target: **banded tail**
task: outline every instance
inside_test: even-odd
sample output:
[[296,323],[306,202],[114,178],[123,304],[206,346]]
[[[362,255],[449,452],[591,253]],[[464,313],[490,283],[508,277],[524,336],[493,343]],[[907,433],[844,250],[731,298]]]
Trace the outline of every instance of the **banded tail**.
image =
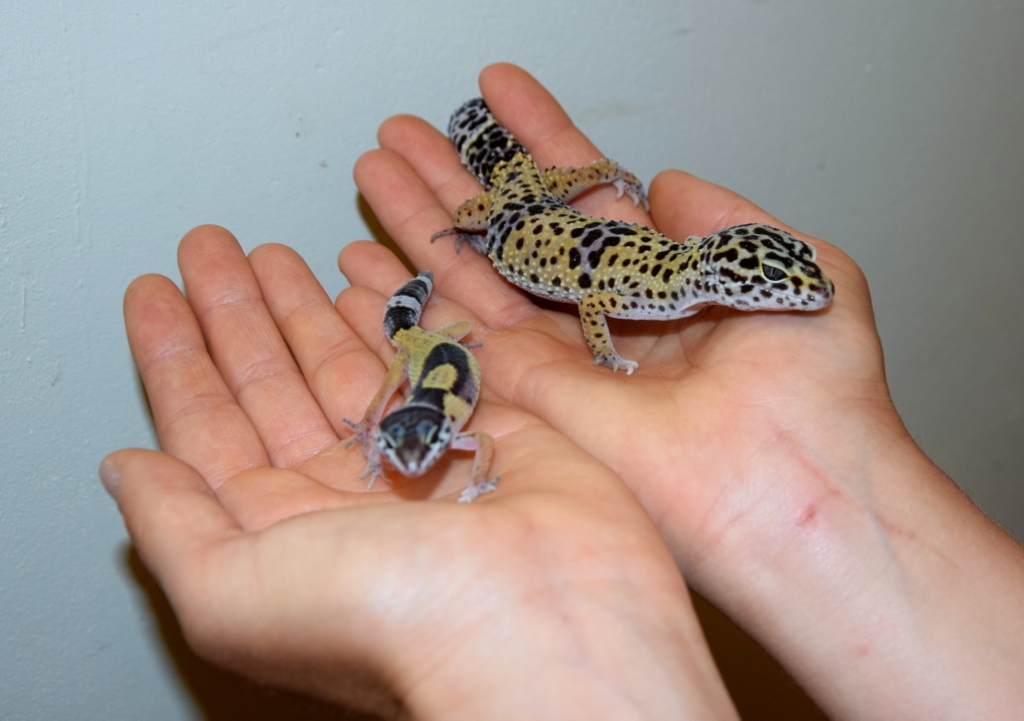
[[466,102],[452,114],[448,127],[448,136],[454,145],[462,162],[486,187],[490,188],[492,174],[496,166],[511,159],[518,153],[529,155],[527,151],[496,119],[486,105],[482,98],[476,98]]
[[425,305],[432,291],[433,277],[431,271],[422,271],[421,273],[396,291],[386,305],[383,324],[386,335],[392,341],[399,330],[407,330],[412,327],[417,326]]

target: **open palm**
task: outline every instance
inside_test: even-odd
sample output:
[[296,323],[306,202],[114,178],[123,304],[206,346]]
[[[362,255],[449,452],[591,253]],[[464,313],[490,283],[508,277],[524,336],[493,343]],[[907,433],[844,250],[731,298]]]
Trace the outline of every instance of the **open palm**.
[[[415,117],[400,116],[385,122],[379,134],[381,149],[364,155],[355,172],[358,185],[387,230],[416,265],[434,271],[440,290],[474,310],[486,325],[479,336],[485,380],[497,395],[538,415],[608,465],[629,484],[658,523],[691,580],[700,581],[699,567],[726,528],[767,503],[784,516],[811,513],[815,498],[829,492],[818,481],[825,475],[826,449],[851,413],[890,408],[866,285],[855,263],[829,243],[801,236],[818,247],[820,264],[837,285],[836,299],[827,310],[815,313],[744,313],[718,308],[679,322],[613,322],[612,334],[621,353],[641,364],[630,378],[593,365],[573,306],[549,304],[544,309],[498,276],[487,259],[465,249],[457,255],[449,242],[427,243],[431,234],[448,224],[450,211],[479,188],[439,132]],[[650,185],[651,216],[608,189],[590,193],[576,204],[586,213],[644,223],[680,240],[746,221],[784,225],[736,194],[678,171],[666,171]],[[489,67],[480,78],[485,97],[494,114],[534,153],[540,167],[584,165],[600,156],[546,92],[519,68],[501,65]],[[343,251],[342,267],[354,283],[373,285],[378,269],[389,261],[383,248],[357,243]]]
[[[625,646],[692,681],[693,698],[709,698],[729,716],[729,705],[693,614],[682,579],[649,519],[617,476],[550,426],[486,393],[474,419],[497,437],[501,461],[493,467],[508,488],[467,505],[448,502],[468,480],[468,463],[443,459],[434,472],[412,483],[377,484],[378,491],[365,494],[364,461],[358,447],[344,448],[350,433],[342,419],[359,417],[382,378],[391,350],[380,326],[386,297],[366,288],[350,288],[339,302],[347,324],[296,254],[283,246],[262,246],[247,259],[230,233],[206,226],[186,235],[178,254],[188,300],[165,277],[145,276],[126,293],[125,314],[130,344],[148,394],[163,452],[122,451],[111,459],[121,472],[113,490],[141,556],[166,589],[191,643],[205,655],[254,677],[382,711],[396,703],[391,695],[367,696],[367,685],[339,683],[372,674],[423,718],[450,705],[469,710],[459,689],[467,677],[474,699],[491,702],[505,693],[531,696],[550,712],[564,701],[559,684],[573,685],[596,670],[615,688],[617,669],[588,667],[586,647]],[[429,328],[469,314],[436,296],[423,321]],[[377,279],[391,291],[409,278],[396,263],[381,269]],[[654,691],[665,714],[676,716],[676,688]],[[489,673],[478,672],[485,657]]]

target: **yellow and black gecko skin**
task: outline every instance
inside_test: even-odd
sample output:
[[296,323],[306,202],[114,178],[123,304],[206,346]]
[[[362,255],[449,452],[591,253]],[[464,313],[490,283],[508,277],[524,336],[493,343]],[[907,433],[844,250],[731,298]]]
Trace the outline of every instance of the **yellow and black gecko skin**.
[[830,304],[835,288],[816,263],[816,249],[778,228],[759,223],[732,226],[704,238],[693,236],[680,243],[640,225],[582,215],[566,202],[598,184],[611,184],[637,202],[647,202],[639,180],[606,158],[583,168],[554,168],[541,172],[525,148],[493,117],[481,98],[464,103],[452,116],[447,132],[465,165],[488,189],[462,204],[453,214],[454,227],[433,236],[457,235],[457,247],[464,240],[489,257],[504,278],[540,297],[578,304],[585,338],[595,357],[594,363],[632,373],[638,364],[619,357],[612,344],[605,317],[632,319],[665,320],[688,317],[705,305],[716,304],[740,310],[818,310]]
[[[358,425],[346,420],[358,433],[347,445],[359,441],[368,464],[363,476],[370,475],[367,491],[381,472],[381,456],[385,457],[405,476],[419,476],[429,470],[448,448],[475,451],[470,484],[459,497],[459,502],[467,502],[494,489],[499,478],[486,479],[493,452],[493,440],[486,432],[462,433],[461,429],[472,414],[480,392],[480,369],[475,357],[459,341],[471,331],[470,323],[463,321],[446,325],[434,332],[425,330],[418,325],[425,304],[432,290],[433,275],[426,270],[399,289],[387,303],[384,319],[385,333],[398,352],[381,387]],[[403,404],[381,419],[388,402],[407,377],[410,383],[410,391]]]

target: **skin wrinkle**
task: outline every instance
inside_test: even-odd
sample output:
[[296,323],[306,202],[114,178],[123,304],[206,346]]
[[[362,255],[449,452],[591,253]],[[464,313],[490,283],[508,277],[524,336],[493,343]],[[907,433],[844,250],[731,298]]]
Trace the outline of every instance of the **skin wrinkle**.
[[[291,467],[302,463],[340,441],[337,437],[321,438],[325,435],[323,427],[316,425],[278,441],[277,446],[269,451],[273,465],[280,467]],[[301,442],[311,439],[318,441],[310,446],[300,446]],[[294,447],[300,447],[299,452],[290,455],[289,450]]]
[[191,334],[185,330],[176,334],[168,336],[164,342],[149,345],[145,355],[135,361],[140,374],[145,376],[161,365],[167,363],[173,364],[181,358],[189,358],[188,366],[202,367],[204,363],[196,363],[190,358],[206,356],[206,348],[197,346],[192,340]]
[[218,412],[224,410],[230,410],[236,406],[235,399],[226,394],[215,392],[208,393],[193,393],[186,401],[181,403],[173,412],[168,413],[164,412],[160,414],[156,421],[156,428],[157,432],[166,431],[176,424],[181,423],[193,417],[200,417],[211,412]]
[[195,316],[203,328],[207,325],[204,321],[208,319],[215,320],[217,315],[240,309],[249,310],[253,306],[257,306],[257,312],[264,307],[262,295],[248,283],[238,282],[222,282],[218,292],[204,294],[208,302],[196,306],[197,300],[192,295],[188,294],[188,281],[186,280],[186,294]]
[[[354,344],[346,343],[334,343],[324,349],[324,353],[316,362],[305,369],[305,374],[315,387],[314,394],[319,399],[336,387],[330,380],[339,374],[332,371],[333,366],[346,367],[348,358],[353,355],[359,357],[363,351]],[[379,359],[374,358],[373,365],[375,370],[379,370],[381,366]],[[350,384],[346,378],[343,388],[351,388]],[[369,383],[368,387],[374,385]]]

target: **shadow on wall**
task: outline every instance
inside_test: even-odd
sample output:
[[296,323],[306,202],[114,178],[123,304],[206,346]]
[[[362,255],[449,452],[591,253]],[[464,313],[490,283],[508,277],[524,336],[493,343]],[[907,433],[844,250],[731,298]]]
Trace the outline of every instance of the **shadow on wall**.
[[695,594],[691,594],[695,608],[715,660],[741,717],[745,721],[827,721],[827,717],[760,646],[709,603]]
[[[394,240],[390,237],[366,200],[361,194],[357,194],[356,202],[357,210],[364,223],[369,230],[372,240],[383,246],[395,254],[412,275],[416,274],[418,270]],[[430,242],[428,238],[424,238],[424,242]]]

